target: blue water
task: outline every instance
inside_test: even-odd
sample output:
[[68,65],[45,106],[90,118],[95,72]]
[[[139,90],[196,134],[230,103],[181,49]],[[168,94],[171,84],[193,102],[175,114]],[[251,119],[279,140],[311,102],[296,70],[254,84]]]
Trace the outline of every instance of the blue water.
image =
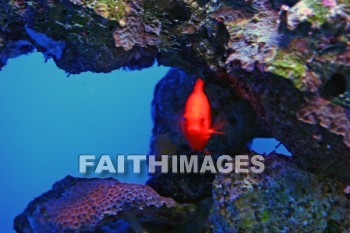
[[274,151],[280,154],[286,155],[287,156],[291,156],[291,152],[282,144],[280,144],[280,142],[273,138],[255,138],[252,142],[251,149],[255,151],[260,154],[264,154],[264,153],[268,154]]
[[[169,70],[165,67],[154,67],[140,71],[115,71],[108,74],[100,74],[86,73],[79,75],[73,75],[67,78],[65,73],[57,68],[51,59],[46,64],[42,55],[37,52],[28,56],[24,56],[10,60],[0,73],[0,151],[1,157],[0,182],[1,186],[0,199],[0,232],[12,233],[13,218],[23,211],[29,202],[51,188],[52,184],[69,174],[75,176],[82,176],[78,171],[78,155],[83,154],[108,154],[112,156],[118,154],[148,154],[152,125],[150,107],[153,96],[153,91],[156,84]],[[252,145],[253,149],[260,153],[270,153],[278,143],[275,139],[255,139]],[[144,183],[147,178],[146,174],[135,175],[130,172],[116,177],[123,181],[138,183]]]
[[[153,96],[153,91],[156,84],[169,70],[165,67],[154,67],[140,71],[117,71],[107,74],[100,74],[86,73],[79,75],[73,75],[67,78],[65,72],[57,68],[52,60],[45,64],[43,56],[37,52],[28,56],[24,56],[10,60],[0,73],[0,150],[1,158],[0,181],[1,185],[0,200],[0,233],[14,232],[12,228],[14,217],[24,210],[27,204],[36,197],[51,188],[52,184],[69,174],[75,176],[82,176],[78,171],[78,155],[84,153],[100,155],[105,154],[113,155],[120,154],[148,154],[152,125],[150,107]],[[124,181],[143,183],[148,177],[144,174],[134,176],[131,172],[117,178]]]

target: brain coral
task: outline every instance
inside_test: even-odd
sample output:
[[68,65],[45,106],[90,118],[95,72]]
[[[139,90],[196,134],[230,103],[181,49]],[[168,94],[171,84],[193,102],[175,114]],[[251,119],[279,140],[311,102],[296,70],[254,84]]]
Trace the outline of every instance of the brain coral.
[[19,232],[89,232],[97,229],[107,222],[114,222],[119,219],[125,219],[125,216],[129,216],[136,217],[139,222],[145,222],[168,223],[166,217],[170,215],[164,213],[171,208],[178,207],[173,199],[159,196],[153,189],[146,185],[123,183],[111,178],[105,179],[96,179],[76,178],[68,176],[55,184],[51,190],[36,199],[29,204],[26,210],[15,219],[15,229]]

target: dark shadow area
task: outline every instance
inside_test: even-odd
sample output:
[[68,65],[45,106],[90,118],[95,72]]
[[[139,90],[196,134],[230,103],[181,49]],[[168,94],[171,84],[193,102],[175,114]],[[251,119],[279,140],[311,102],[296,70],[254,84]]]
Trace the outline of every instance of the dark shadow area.
[[347,86],[347,80],[345,76],[342,74],[336,73],[331,76],[331,77],[324,85],[321,90],[321,96],[327,99],[331,99],[332,98],[337,97],[342,94],[346,92]]

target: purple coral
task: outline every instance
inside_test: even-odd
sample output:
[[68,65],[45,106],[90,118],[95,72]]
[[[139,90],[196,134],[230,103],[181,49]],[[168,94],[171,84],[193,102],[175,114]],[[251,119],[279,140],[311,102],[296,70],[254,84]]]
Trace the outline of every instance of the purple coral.
[[18,216],[15,220],[15,229],[19,232],[89,232],[97,229],[107,222],[111,223],[131,215],[140,222],[152,222],[172,224],[167,219],[169,209],[178,206],[173,199],[161,197],[153,189],[146,185],[123,183],[111,178],[107,179],[96,179],[76,178],[68,176],[55,184],[51,190],[31,202],[23,213]]

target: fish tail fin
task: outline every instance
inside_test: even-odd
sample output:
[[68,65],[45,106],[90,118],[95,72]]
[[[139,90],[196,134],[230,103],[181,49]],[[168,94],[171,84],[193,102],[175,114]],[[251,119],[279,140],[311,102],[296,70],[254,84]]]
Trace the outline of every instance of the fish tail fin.
[[194,87],[194,91],[197,92],[202,91],[204,88],[204,83],[203,79],[199,78],[198,78],[195,83]]

